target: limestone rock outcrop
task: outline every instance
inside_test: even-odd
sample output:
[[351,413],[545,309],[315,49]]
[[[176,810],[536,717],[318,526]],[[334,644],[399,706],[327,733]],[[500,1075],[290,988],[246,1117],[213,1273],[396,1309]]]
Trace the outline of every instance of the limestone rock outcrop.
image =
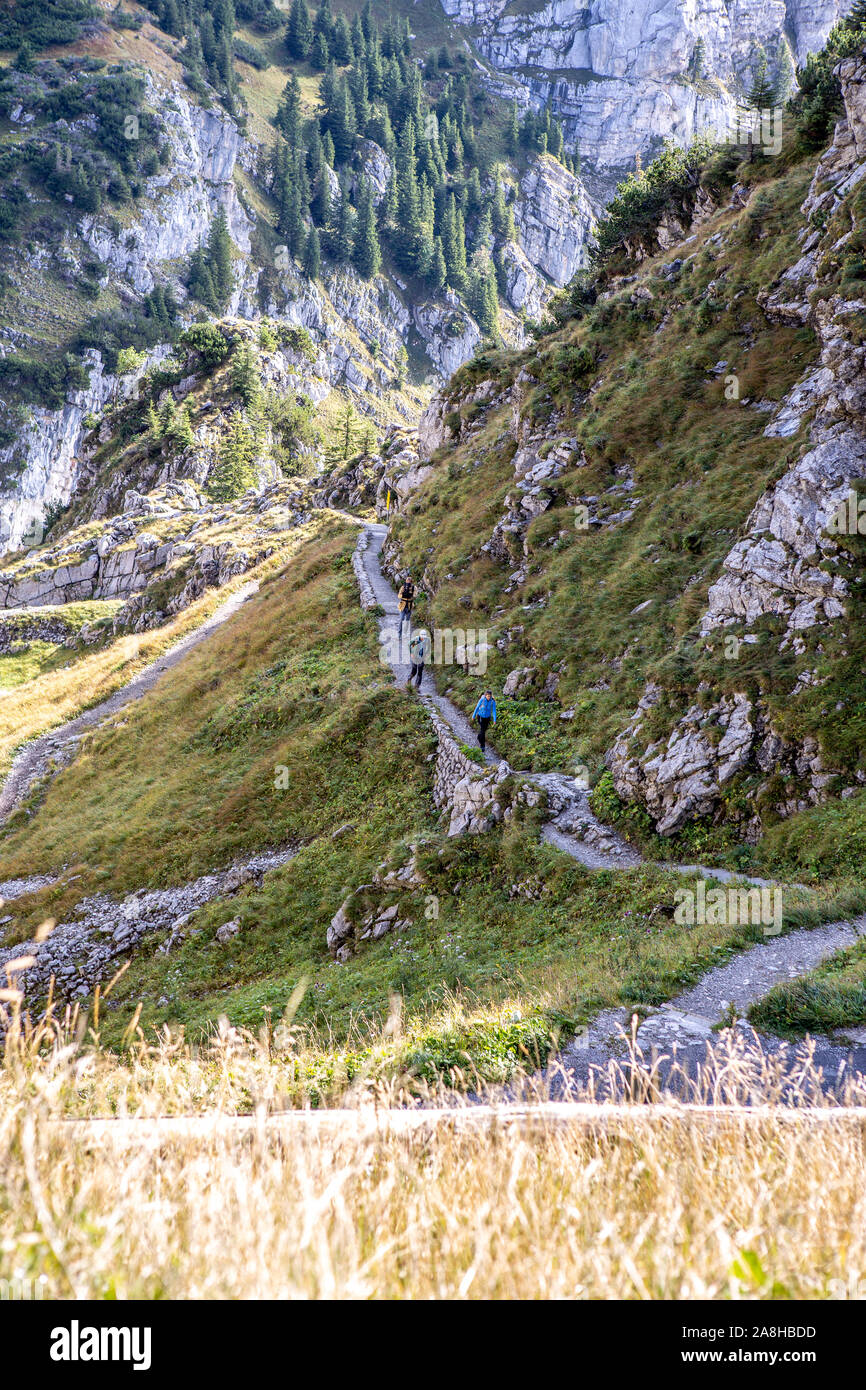
[[586,265],[596,210],[581,180],[566,169],[558,160],[546,155],[538,155],[531,159],[520,182],[515,207],[515,219],[520,246],[531,266],[545,275],[558,287],[566,286],[578,269]]
[[501,78],[492,81],[498,91],[539,108],[549,105],[561,118],[569,145],[579,144],[585,168],[590,167],[598,185],[611,187],[611,172],[632,165],[637,151],[645,157],[666,137],[686,145],[704,129],[725,129],[735,110],[737,92],[749,86],[760,45],[775,65],[784,48],[794,63],[804,63],[807,53],[819,51],[835,22],[851,7],[845,0],[703,0],[685,6],[674,0],[538,0],[530,5],[514,5],[505,0],[441,0],[448,16],[472,28],[474,42]]
[[[818,166],[802,211],[808,220],[801,233],[802,254],[763,298],[764,312],[772,319],[813,325],[820,344],[820,358],[775,410],[763,433],[770,438],[787,438],[797,431],[806,412],[812,412],[807,444],[800,457],[759,499],[709,592],[699,631],[708,638],[720,630],[737,643],[773,640],[753,630],[760,619],[772,614],[785,622],[779,648],[805,654],[804,630],[825,629],[843,619],[850,588],[834,530],[857,481],[866,477],[866,352],[861,327],[864,304],[834,292],[821,297],[822,263],[827,253],[827,220],[866,175],[866,60],[858,58],[839,65],[846,115]],[[743,692],[693,706],[677,719],[666,738],[647,742],[640,736],[646,714],[660,699],[661,691],[649,685],[630,724],[609,751],[607,760],[619,795],[644,804],[662,834],[675,832],[690,818],[714,812],[730,777],[747,767],[766,776],[778,773],[797,779],[797,787],[774,807],[783,817],[824,798],[834,770],[824,766],[817,745],[789,748],[774,730],[766,712]],[[805,666],[798,678],[798,689],[814,682],[814,673]]]

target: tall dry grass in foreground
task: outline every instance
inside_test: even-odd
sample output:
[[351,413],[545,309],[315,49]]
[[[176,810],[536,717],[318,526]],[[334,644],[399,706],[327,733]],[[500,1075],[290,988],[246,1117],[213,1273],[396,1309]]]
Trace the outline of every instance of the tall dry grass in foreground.
[[[224,1027],[199,1058],[176,1040],[149,1047],[142,1041],[123,1059],[67,1037],[59,1025],[28,1031],[13,1019],[0,1072],[0,1277],[44,1278],[51,1297],[282,1297],[549,1298],[862,1297],[866,1291],[866,1169],[863,1120],[844,1111],[819,1119],[820,1081],[806,1056],[788,1097],[787,1117],[724,1112],[707,1118],[668,1100],[553,1126],[534,1112],[511,1124],[500,1114],[476,1126],[460,1123],[464,1110],[408,1133],[392,1127],[385,1111],[401,1090],[369,1079],[342,1099],[374,1118],[367,1127],[334,1118],[323,1128],[294,1113],[266,1125],[285,1084],[267,1043]],[[698,1091],[726,1100],[778,1101],[785,1085],[776,1065],[730,1038],[720,1043]],[[153,1118],[179,1112],[209,1117],[195,1134],[158,1124],[95,1126],[79,1117],[122,1114]],[[611,1074],[620,1097],[654,1093],[651,1067]],[[231,1115],[250,1110],[262,1122],[240,1125]]]

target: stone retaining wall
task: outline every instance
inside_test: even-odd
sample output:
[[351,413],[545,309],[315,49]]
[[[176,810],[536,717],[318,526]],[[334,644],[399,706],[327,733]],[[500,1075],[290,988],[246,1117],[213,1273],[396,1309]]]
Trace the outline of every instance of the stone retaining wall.
[[369,532],[365,530],[360,533],[352,558],[354,572],[359,586],[361,607],[366,610],[371,609],[376,606],[377,602],[373,589],[364,567],[363,558],[369,544]]
[[434,779],[434,801],[440,811],[450,810],[449,836],[465,833],[481,833],[506,816],[506,811],[496,798],[501,784],[511,773],[511,768],[504,760],[494,767],[484,770],[463,752],[451,731],[438,714],[430,710],[430,716],[436,729],[438,741]]

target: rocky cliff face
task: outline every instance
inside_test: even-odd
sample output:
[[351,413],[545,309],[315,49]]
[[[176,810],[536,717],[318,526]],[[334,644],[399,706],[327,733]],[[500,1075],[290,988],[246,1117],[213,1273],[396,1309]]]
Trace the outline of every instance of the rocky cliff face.
[[553,287],[560,288],[568,284],[577,270],[586,265],[598,210],[580,179],[551,157],[538,155],[532,158],[517,188],[515,200],[515,221],[519,240],[506,246],[505,253],[507,296],[513,308],[524,311],[531,319],[540,319]]
[[163,357],[168,351],[167,346],[149,354],[138,372],[122,380],[104,371],[101,355],[93,349],[84,356],[90,375],[88,388],[70,393],[62,409],[54,411],[34,407],[16,443],[0,452],[0,465],[9,466],[15,459],[22,466],[13,488],[0,496],[0,554],[40,542],[46,513],[68,502],[79,474],[81,449],[89,416],[98,415],[109,401],[135,390],[135,380],[147,366]]
[[[334,388],[349,394],[364,415],[379,410],[413,424],[426,397],[394,391],[406,347],[428,363],[431,383],[446,379],[475,353],[483,335],[467,309],[450,293],[413,302],[405,284],[384,274],[366,282],[350,267],[328,270],[321,282],[309,282],[294,262],[275,264],[266,239],[256,237],[256,215],[240,188],[243,180],[259,178],[264,155],[222,110],[200,108],[177,82],[167,86],[148,75],[145,103],[158,119],[171,156],[162,169],[145,180],[142,194],[123,225],[105,212],[83,216],[56,251],[67,275],[78,276],[85,264],[97,265],[101,286],[129,304],[161,284],[170,283],[180,303],[186,299],[185,274],[191,253],[204,241],[217,209],[225,212],[235,249],[234,284],[227,312],[252,320],[262,315],[307,329],[317,350],[315,364],[304,366],[302,388],[317,402]],[[135,382],[120,382],[106,371],[98,353],[88,353],[89,387],[71,394],[61,410],[33,409],[14,442],[0,453],[10,483],[0,497],[0,554],[34,541],[47,512],[68,502],[78,479],[85,421]],[[506,247],[507,298],[514,310],[539,319],[552,292],[565,283],[585,257],[595,212],[581,183],[553,159],[535,159],[515,190],[514,208],[519,240]],[[389,158],[370,140],[361,142],[359,161],[377,200],[384,196],[391,170]],[[35,343],[0,328],[0,350],[34,349]],[[28,123],[36,114],[19,107],[17,122]],[[510,333],[520,341],[522,330],[515,318]],[[167,344],[150,355],[152,360],[168,354]]]
[[686,143],[703,129],[725,127],[733,111],[738,90],[748,83],[760,47],[775,64],[784,48],[795,62],[803,62],[809,51],[819,51],[834,23],[851,8],[845,0],[699,0],[685,6],[677,0],[622,0],[534,0],[518,6],[503,0],[441,0],[447,15],[471,27],[477,46],[494,68],[508,77],[508,86],[523,104],[550,105],[561,116],[569,142],[579,142],[585,163],[600,176],[633,163],[636,152],[646,156],[663,137]]
[[[772,616],[782,621],[781,646],[805,657],[797,685],[801,688],[820,680],[803,638],[843,622],[850,590],[845,552],[834,538],[841,508],[846,517],[853,485],[866,476],[866,356],[862,328],[863,303],[834,293],[822,296],[822,281],[854,230],[850,223],[840,239],[836,216],[866,177],[866,59],[847,60],[839,68],[847,114],[820,164],[803,207],[802,256],[765,295],[764,312],[772,319],[813,325],[821,345],[820,362],[790,392],[765,428],[767,438],[793,436],[808,411],[812,416],[808,444],[797,462],[761,497],[746,522],[743,535],[726,557],[721,576],[711,587],[700,630],[706,637],[720,630],[735,642],[758,643],[760,621]],[[813,739],[795,748],[778,735],[762,706],[744,691],[719,699],[708,698],[685,712],[664,739],[642,740],[642,726],[662,693],[649,685],[631,723],[608,755],[618,793],[645,805],[662,833],[674,832],[690,818],[713,812],[730,778],[748,768],[798,779],[801,786],[775,806],[784,816],[822,799],[835,771],[825,767]]]
[[82,240],[103,265],[113,270],[136,291],[144,294],[154,287],[157,272],[165,268],[180,268],[206,237],[215,211],[225,211],[233,241],[241,255],[237,268],[238,282],[230,308],[236,308],[240,298],[246,259],[249,254],[252,223],[239,201],[234,181],[236,167],[240,161],[251,162],[252,152],[229,116],[214,109],[206,110],[189,102],[176,85],[167,92],[148,79],[145,99],[159,113],[171,154],[165,170],[148,178],[136,219],[126,228],[115,232],[101,216],[85,217],[78,226]]

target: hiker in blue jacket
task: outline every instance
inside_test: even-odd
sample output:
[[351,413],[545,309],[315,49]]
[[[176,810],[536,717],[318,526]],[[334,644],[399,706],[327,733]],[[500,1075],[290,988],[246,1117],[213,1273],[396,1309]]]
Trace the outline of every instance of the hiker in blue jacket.
[[495,725],[497,714],[495,701],[490,690],[486,690],[479,700],[471,717],[473,721],[477,718],[479,727],[478,740],[482,753],[486,748],[486,733],[491,722]]

